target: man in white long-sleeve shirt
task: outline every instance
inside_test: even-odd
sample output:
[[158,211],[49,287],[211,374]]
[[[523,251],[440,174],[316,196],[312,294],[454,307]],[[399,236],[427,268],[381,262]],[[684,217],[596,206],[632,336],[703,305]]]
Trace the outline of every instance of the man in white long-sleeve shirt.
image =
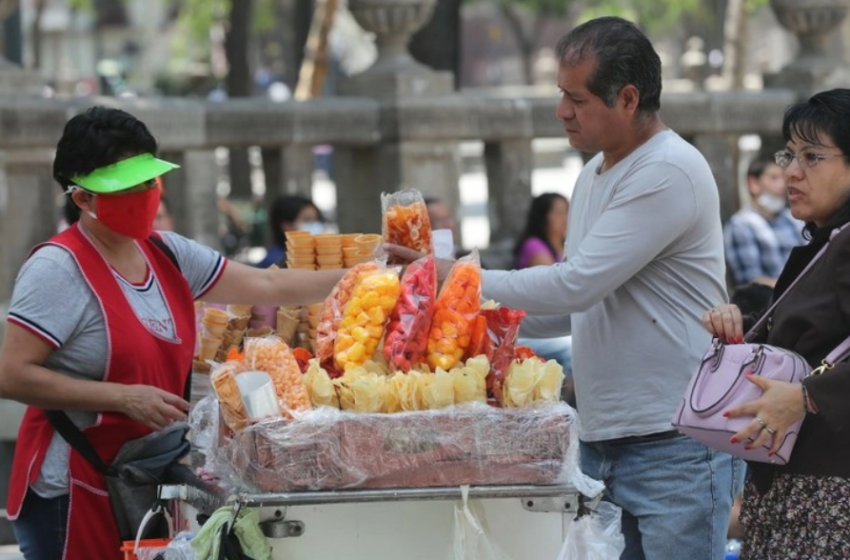
[[573,335],[573,367],[578,408],[582,426],[582,468],[586,474],[606,482],[607,498],[623,508],[624,560],[722,559],[736,467],[731,457],[714,451],[672,429],[671,418],[710,339],[700,320],[704,310],[727,299],[718,193],[710,168],[700,153],[662,123],[658,115],[661,88],[660,61],[650,42],[633,24],[618,18],[599,18],[576,28],[558,43],[560,101],[556,112],[573,147],[586,152],[599,152],[581,172],[572,197],[565,263],[516,271],[483,271],[484,296],[529,312],[522,335],[536,337]]

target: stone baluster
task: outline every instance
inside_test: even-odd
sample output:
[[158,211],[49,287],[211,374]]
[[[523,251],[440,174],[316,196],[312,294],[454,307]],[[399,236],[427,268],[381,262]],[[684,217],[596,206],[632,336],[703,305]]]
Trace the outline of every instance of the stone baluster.
[[764,82],[766,87],[779,87],[792,89],[808,93],[822,87],[831,74],[843,67],[845,62],[840,58],[830,55],[825,47],[830,33],[838,27],[850,9],[850,0],[770,0],[770,4],[780,24],[797,36],[800,47],[795,59],[778,73],[765,75]]
[[214,150],[188,150],[183,152],[163,152],[162,157],[167,160],[179,164],[180,168],[170,172],[163,178],[168,199],[175,217],[177,231],[183,235],[221,251],[219,228],[219,216],[217,190],[218,172]]
[[740,207],[740,199],[738,187],[738,144],[739,136],[734,134],[712,133],[700,133],[689,139],[703,155],[711,168],[717,185],[720,198],[720,217],[724,224]]
[[534,155],[530,138],[491,142],[486,142],[484,153],[488,186],[488,205],[490,225],[490,244],[495,248],[510,248],[524,229],[532,196],[531,189],[531,178],[534,167]]

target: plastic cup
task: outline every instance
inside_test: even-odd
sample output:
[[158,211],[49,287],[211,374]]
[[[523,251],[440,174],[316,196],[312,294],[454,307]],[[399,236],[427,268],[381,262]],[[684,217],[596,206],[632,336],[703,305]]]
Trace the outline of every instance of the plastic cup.
[[249,419],[253,421],[280,415],[280,411],[274,385],[268,373],[263,371],[246,371],[235,376],[236,381]]

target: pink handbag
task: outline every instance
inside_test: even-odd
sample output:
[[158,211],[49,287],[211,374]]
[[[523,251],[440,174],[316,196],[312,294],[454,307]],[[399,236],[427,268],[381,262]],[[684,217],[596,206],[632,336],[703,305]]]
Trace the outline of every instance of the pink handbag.
[[[753,420],[752,415],[728,419],[722,415],[728,409],[758,399],[762,393],[761,389],[746,379],[746,370],[767,378],[793,383],[800,382],[809,373],[818,374],[850,355],[850,336],[826,357],[821,365],[813,371],[807,361],[797,353],[774,346],[749,342],[754,338],[779,302],[826,251],[827,243],[781,296],[765,313],[746,335],[743,344],[726,344],[715,338],[705,354],[696,373],[692,378],[673,420],[673,426],[683,433],[713,448],[747,460],[784,465],[788,462],[802,424],[802,419],[790,426],[777,453],[768,457],[771,441],[761,447],[745,451],[743,443],[732,444],[729,439]],[[830,240],[840,231],[834,230]]]

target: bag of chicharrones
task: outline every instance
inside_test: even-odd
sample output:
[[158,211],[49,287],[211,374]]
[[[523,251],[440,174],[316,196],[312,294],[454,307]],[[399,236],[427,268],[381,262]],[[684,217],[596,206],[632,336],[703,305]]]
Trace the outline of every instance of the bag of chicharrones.
[[448,371],[457,365],[462,360],[471,341],[472,327],[480,311],[481,283],[481,272],[477,250],[460,259],[454,264],[437,297],[432,323],[427,342],[427,362],[434,372],[438,368]]
[[416,366],[425,363],[428,337],[431,325],[436,296],[437,276],[434,256],[427,256],[412,263],[406,268],[401,281],[401,291],[396,305],[391,314],[385,331],[384,348],[384,356],[392,369],[407,372]]
[[454,512],[454,519],[452,547],[448,560],[512,560],[497,544],[483,522],[483,511],[475,504],[470,504],[468,498],[469,486],[461,486],[462,498],[461,502],[455,505]]
[[565,539],[557,560],[618,560],[625,547],[625,542],[621,527],[622,509],[612,503],[603,501],[593,510],[589,510],[579,514],[578,518],[572,521],[568,527]]
[[[426,204],[420,192],[416,190],[408,189],[392,193],[385,193],[381,194],[383,222],[383,237],[385,242],[407,247],[426,254],[433,254],[431,226]],[[401,264],[395,258],[391,256],[388,264]]]

